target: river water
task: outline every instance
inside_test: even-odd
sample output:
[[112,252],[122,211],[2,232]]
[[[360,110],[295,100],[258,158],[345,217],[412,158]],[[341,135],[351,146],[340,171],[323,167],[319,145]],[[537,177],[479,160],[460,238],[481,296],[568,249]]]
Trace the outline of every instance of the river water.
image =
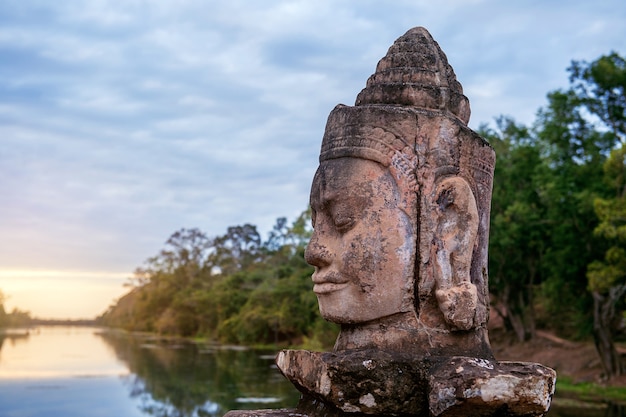
[[44,326],[0,336],[0,417],[37,417],[41,416],[86,417],[182,416],[189,417],[221,416],[230,409],[278,408],[295,406],[299,397],[297,391],[278,373],[273,364],[274,353],[196,344],[182,344],[150,337],[131,336],[95,328]]
[[[300,395],[279,373],[273,364],[274,352],[265,352],[233,347],[174,342],[147,336],[136,336],[89,327],[44,326],[25,330],[17,330],[0,335],[0,417],[48,417],[52,416],[75,417],[131,417],[148,416],[171,417],[218,417],[232,409],[282,408],[295,406]],[[620,417],[625,415],[622,411],[602,404],[561,403],[558,397],[548,417]]]

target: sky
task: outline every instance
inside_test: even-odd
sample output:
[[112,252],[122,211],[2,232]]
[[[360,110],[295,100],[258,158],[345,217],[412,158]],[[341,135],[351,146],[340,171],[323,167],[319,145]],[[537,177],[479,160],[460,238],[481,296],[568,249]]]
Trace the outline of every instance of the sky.
[[129,289],[123,286],[135,268],[162,249],[167,238],[178,229],[197,227],[212,237],[224,234],[228,226],[252,223],[265,237],[279,216],[293,221],[306,208],[327,115],[337,103],[350,105],[394,40],[414,26],[425,26],[446,54],[472,106],[471,129],[505,114],[524,124],[532,123],[548,92],[569,86],[567,68],[573,59],[591,61],[612,51],[626,55],[626,4],[621,0],[517,0],[397,0],[388,2],[367,0],[175,0],[63,0],[2,0],[0,6],[0,290],[8,297],[4,307],[25,309],[38,318],[94,318]]

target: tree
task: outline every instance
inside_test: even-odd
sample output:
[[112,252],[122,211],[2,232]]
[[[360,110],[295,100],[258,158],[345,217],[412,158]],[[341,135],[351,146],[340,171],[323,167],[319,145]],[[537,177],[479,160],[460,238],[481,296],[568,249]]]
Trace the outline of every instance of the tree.
[[247,223],[241,226],[229,226],[225,235],[215,238],[213,244],[214,250],[209,257],[210,264],[219,269],[222,274],[227,275],[246,268],[262,258],[262,252],[261,238],[255,226]]
[[213,241],[197,228],[187,229],[183,228],[173,233],[165,243],[165,247],[155,256],[148,259],[142,267],[137,268],[131,281],[132,291],[119,300],[117,304],[103,315],[103,322],[110,325],[120,326],[131,330],[154,331],[185,335],[195,334],[200,327],[203,306],[198,304],[196,299],[189,296],[194,289],[207,288],[213,285],[214,277],[211,264],[207,261],[213,249]]
[[303,251],[308,243],[312,235],[311,215],[312,215],[310,206],[307,210],[303,211],[293,223],[289,229],[288,227],[286,238],[290,246]]
[[626,164],[626,145],[612,152],[604,167],[607,182],[614,186],[616,193],[615,197],[605,199],[599,198],[594,201],[595,211],[600,221],[594,232],[598,236],[602,237],[609,241],[611,245],[606,252],[603,260],[594,261],[589,266],[587,274],[589,285],[594,301],[594,337],[597,350],[600,356],[605,374],[609,377],[622,375],[626,371],[626,367],[614,346],[614,335],[621,324],[622,317],[621,312],[624,308],[624,296],[626,292]]
[[626,137],[626,60],[614,51],[608,55],[602,56],[591,63],[583,61],[573,61],[569,70],[571,83],[580,100],[590,113],[598,117],[610,130],[617,139],[623,143]]
[[579,97],[571,89],[567,91],[553,91],[548,96],[548,105],[539,112],[537,121],[534,127],[545,163],[539,179],[541,200],[545,206],[546,250],[542,257],[543,293],[547,300],[546,306],[558,330],[581,336],[590,333],[592,326],[591,297],[587,290],[586,270],[589,263],[602,257],[603,243],[592,233],[598,222],[593,209],[593,198],[606,195],[607,189],[602,180],[602,165],[614,143],[590,121]]
[[590,63],[574,61],[569,69],[572,88],[582,108],[599,120],[598,127],[603,133],[598,134],[605,146],[605,150],[612,149],[610,156],[604,164],[604,184],[608,192],[594,199],[594,209],[598,222],[594,230],[594,236],[603,239],[605,251],[602,258],[590,261],[587,272],[588,287],[593,297],[593,331],[595,343],[607,377],[622,375],[626,368],[614,346],[614,335],[621,319],[626,291],[626,182],[625,178],[626,134],[626,59],[613,52]]
[[219,337],[225,341],[248,344],[261,342],[270,343],[282,340],[294,340],[303,336],[313,336],[315,321],[319,315],[315,296],[311,290],[312,283],[310,277],[314,269],[304,261],[303,253],[311,233],[310,210],[303,212],[289,227],[283,218],[279,218],[268,239],[263,245],[264,257],[246,269],[229,276],[218,286],[219,303],[221,310],[218,332]]
[[269,234],[268,240],[264,242],[263,247],[270,251],[275,251],[279,249],[286,244],[286,239],[288,231],[287,221],[287,217],[281,217],[276,220],[276,223],[273,227]]
[[532,137],[528,128],[517,124],[511,118],[501,117],[496,121],[497,131],[483,126],[481,134],[487,138],[496,151],[497,159],[493,188],[490,233],[490,290],[493,296],[493,305],[495,310],[504,320],[507,329],[514,331],[519,341],[524,341],[533,337],[535,332],[534,294],[541,281],[540,265],[545,247],[546,234],[544,221],[545,209],[539,193],[540,188],[537,174],[543,163],[536,139]]

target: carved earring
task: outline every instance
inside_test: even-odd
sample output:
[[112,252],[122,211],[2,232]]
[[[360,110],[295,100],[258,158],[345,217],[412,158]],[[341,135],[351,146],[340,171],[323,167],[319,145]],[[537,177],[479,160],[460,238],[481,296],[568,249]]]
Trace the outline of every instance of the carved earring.
[[435,292],[439,307],[447,323],[455,330],[468,330],[474,327],[474,317],[477,305],[477,287],[471,282],[470,271],[473,250],[478,232],[479,218],[474,195],[467,182],[462,177],[450,177],[441,181],[436,188],[436,198],[437,226],[435,238],[436,252],[436,260],[435,279],[437,287]]

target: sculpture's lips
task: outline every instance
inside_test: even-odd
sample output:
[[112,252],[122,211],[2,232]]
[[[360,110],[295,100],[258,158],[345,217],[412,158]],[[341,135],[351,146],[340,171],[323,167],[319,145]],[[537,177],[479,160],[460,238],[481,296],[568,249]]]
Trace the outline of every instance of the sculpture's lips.
[[312,278],[314,283],[313,290],[317,295],[330,293],[342,289],[348,285],[348,280],[344,279],[340,276],[332,274],[332,275],[319,276],[318,274],[313,274]]
[[321,284],[314,284],[313,289],[314,293],[318,295],[331,293],[339,290],[344,288],[349,284],[347,283],[338,284],[332,283],[325,283]]

